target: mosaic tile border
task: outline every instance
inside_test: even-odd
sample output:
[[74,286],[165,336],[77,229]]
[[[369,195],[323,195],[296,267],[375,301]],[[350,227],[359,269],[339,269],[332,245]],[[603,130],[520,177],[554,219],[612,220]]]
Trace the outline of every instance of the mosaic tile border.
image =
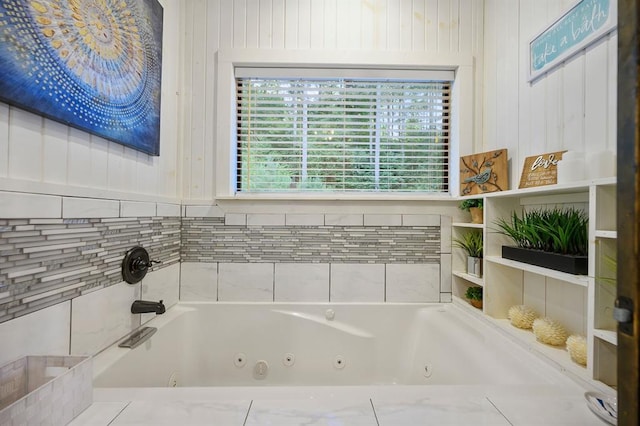
[[127,250],[136,245],[143,245],[154,258],[163,262],[153,268],[158,269],[180,262],[180,217],[146,217],[142,218],[62,219],[0,219],[0,313],[0,323],[79,296],[83,294],[121,282],[121,262]]
[[121,282],[121,262],[127,250],[136,245],[143,245],[150,253],[152,258],[163,261],[152,269],[157,270],[179,262],[230,263],[268,263],[440,264],[450,251],[448,247],[447,217],[434,214],[226,214],[216,205],[192,205],[67,197],[5,192],[0,192],[0,323],[7,321]]
[[[400,263],[440,263],[441,247],[440,226],[355,226],[329,225],[307,226],[267,225],[225,225],[225,218],[185,217],[182,221],[182,262],[262,263],[370,263],[379,264]],[[232,223],[237,223],[235,216]]]

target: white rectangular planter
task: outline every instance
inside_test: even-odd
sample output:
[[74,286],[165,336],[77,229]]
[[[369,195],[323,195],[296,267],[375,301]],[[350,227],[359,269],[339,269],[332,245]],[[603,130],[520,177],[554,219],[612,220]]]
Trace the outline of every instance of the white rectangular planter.
[[93,371],[91,358],[76,356],[27,356],[0,367],[0,425],[63,425],[70,422],[91,404],[93,395],[92,382]]
[[482,258],[472,257],[468,256],[467,259],[467,274],[475,276],[481,278],[482,276]]

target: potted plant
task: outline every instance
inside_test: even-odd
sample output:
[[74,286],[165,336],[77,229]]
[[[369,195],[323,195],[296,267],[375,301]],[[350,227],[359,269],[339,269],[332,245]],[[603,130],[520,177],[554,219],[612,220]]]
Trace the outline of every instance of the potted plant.
[[482,231],[472,231],[464,233],[460,238],[454,238],[452,241],[455,247],[465,250],[467,254],[467,273],[478,277],[482,277],[483,238]]
[[572,208],[563,209],[559,208],[545,210],[533,210],[524,212],[520,218],[514,211],[509,219],[499,219],[496,223],[499,227],[498,232],[510,237],[517,246],[502,246],[502,257],[509,259],[574,274],[583,275],[587,274],[588,226],[588,217],[585,212]]
[[469,211],[471,215],[471,223],[483,223],[483,198],[477,198],[475,199],[465,199],[459,204],[459,208],[464,211]]
[[465,294],[465,298],[467,298],[470,304],[478,309],[482,309],[483,305],[483,291],[482,287],[475,286],[471,286],[467,288]]

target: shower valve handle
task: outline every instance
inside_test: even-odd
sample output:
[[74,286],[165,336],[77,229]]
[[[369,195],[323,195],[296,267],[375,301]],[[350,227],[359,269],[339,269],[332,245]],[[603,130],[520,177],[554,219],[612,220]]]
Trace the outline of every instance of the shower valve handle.
[[156,260],[152,260],[146,261],[141,258],[139,258],[134,260],[132,265],[133,269],[139,271],[147,269],[153,266],[154,263],[162,263],[162,261]]

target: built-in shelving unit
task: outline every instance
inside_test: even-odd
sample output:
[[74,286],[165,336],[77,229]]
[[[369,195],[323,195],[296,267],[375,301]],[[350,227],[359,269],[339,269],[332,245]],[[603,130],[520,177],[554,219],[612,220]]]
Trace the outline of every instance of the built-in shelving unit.
[[[484,278],[467,273],[466,268],[466,263],[467,255],[463,250],[454,248],[452,251],[452,289],[454,297],[463,298],[467,288],[474,285],[484,287]],[[452,238],[460,238],[465,232],[483,232],[484,239],[484,223],[453,222],[452,227]]]
[[[604,390],[616,387],[616,358],[617,347],[616,324],[611,315],[615,296],[616,222],[616,178],[603,179],[483,194],[484,204],[484,224],[453,223],[452,234],[454,238],[474,228],[482,229],[484,244],[483,278],[478,278],[465,273],[464,252],[452,247],[453,290],[454,302],[465,305],[464,294],[468,286],[483,286],[484,304],[482,311],[468,307],[483,319],[488,321],[510,338],[564,370]],[[572,207],[584,210],[589,216],[589,238],[588,275],[574,275],[503,258],[500,253],[503,245],[512,245],[511,241],[497,231],[496,220],[510,216],[513,212],[546,207]],[[507,318],[509,307],[523,304],[533,308],[541,315],[552,318],[563,324],[570,333],[587,336],[588,362],[586,368],[573,362],[564,347],[554,347],[538,342],[532,332],[513,327]]]
[[470,283],[472,283],[479,286],[483,286],[484,284],[484,280],[480,277],[468,274],[469,273],[455,270],[457,271],[453,271],[453,275],[462,279]]

